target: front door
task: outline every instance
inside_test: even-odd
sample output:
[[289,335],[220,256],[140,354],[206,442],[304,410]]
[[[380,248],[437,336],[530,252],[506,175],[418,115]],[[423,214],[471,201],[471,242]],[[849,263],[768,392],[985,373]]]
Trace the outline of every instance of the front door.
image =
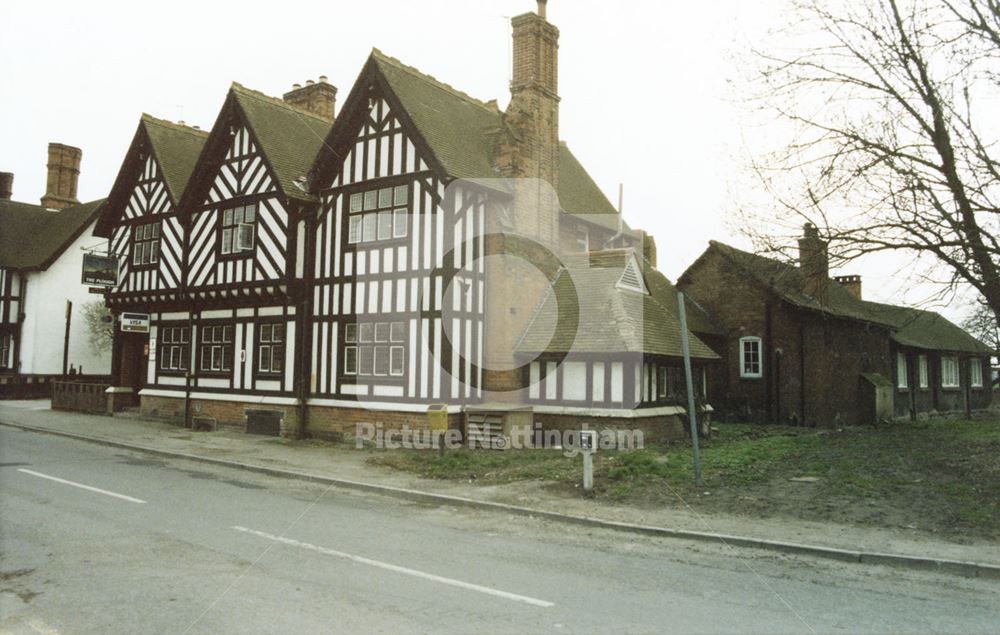
[[131,387],[135,396],[145,386],[147,379],[149,348],[149,335],[141,333],[123,333],[121,366],[122,370],[122,378],[121,385]]

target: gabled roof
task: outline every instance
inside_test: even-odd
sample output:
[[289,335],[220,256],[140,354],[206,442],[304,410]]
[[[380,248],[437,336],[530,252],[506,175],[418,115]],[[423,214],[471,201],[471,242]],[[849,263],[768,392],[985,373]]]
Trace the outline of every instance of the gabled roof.
[[212,168],[228,150],[230,142],[229,127],[234,116],[245,122],[276,182],[282,193],[289,198],[313,202],[315,198],[299,183],[299,179],[308,176],[333,122],[310,112],[233,82],[224,104],[194,168],[197,179],[186,191],[180,206],[188,210],[200,204],[209,185],[205,178],[215,172]]
[[274,172],[279,185],[286,196],[303,200],[312,200],[311,196],[296,183],[299,178],[307,176],[332,125],[332,121],[278,99],[244,87],[234,81],[231,92],[246,117],[247,122],[260,145],[265,158]]
[[870,302],[865,302],[873,312],[878,313],[893,324],[895,330],[892,336],[893,340],[904,346],[930,350],[984,354],[993,353],[991,348],[936,312],[906,307]]
[[[676,291],[663,276],[650,267],[644,267],[643,276],[649,294],[621,288],[618,284],[628,260],[635,257],[630,248],[564,258],[565,264],[536,310],[515,347],[518,353],[566,352],[577,353],[641,353],[680,357],[682,350]],[[692,357],[702,359],[718,359],[717,355],[693,333],[693,324],[704,318],[691,316],[702,312],[696,307],[689,311],[689,344]],[[579,308],[575,312],[574,295]]]
[[[716,241],[710,241],[709,251],[714,250],[725,257],[755,281],[772,290],[777,296],[796,307],[818,311],[834,317],[857,320],[887,326],[893,325],[887,318],[838,284],[831,282],[825,289],[824,297],[818,298],[803,291],[803,281],[801,272],[797,266],[743,251]],[[688,272],[696,266],[697,262],[688,268]],[[687,271],[681,277],[687,276]]]
[[[712,240],[709,250],[713,249],[727,258],[756,281],[772,289],[780,298],[798,307],[819,311],[835,317],[862,321],[890,327],[892,339],[902,345],[930,350],[989,354],[991,349],[939,314],[931,311],[860,300],[841,285],[832,280],[828,284],[822,301],[803,292],[801,273],[796,266],[746,252]],[[697,262],[687,269],[692,271]]]
[[142,168],[139,159],[139,153],[147,144],[159,167],[172,204],[176,207],[183,195],[209,133],[143,113],[137,130],[108,197],[109,204],[103,208],[95,231],[96,235],[107,237],[118,218],[113,214],[122,212],[134,185],[134,178]]
[[[350,108],[357,108],[367,94],[366,89],[369,82],[382,82],[403,111],[402,117],[408,120],[430,154],[429,161],[441,169],[446,177],[481,181],[500,178],[495,165],[499,137],[504,124],[503,115],[495,101],[483,102],[374,48],[347,99],[327,142],[327,148],[320,151],[316,169],[320,181],[325,179],[325,165],[333,161],[334,149],[342,135],[353,134],[348,125]],[[560,180],[558,192],[563,210],[573,215],[586,215],[584,219],[617,230],[617,211],[565,144],[560,144],[559,153]],[[497,181],[485,185],[509,190]]]
[[143,113],[140,125],[144,127],[171,197],[175,205],[181,198],[193,171],[208,134],[207,132],[153,117]]
[[42,206],[0,199],[0,267],[15,269],[42,270],[47,268],[87,229],[97,216],[99,209],[105,198],[69,207],[59,211],[51,211]]
[[482,102],[384,54],[377,49],[373,49],[370,59],[382,76],[442,168],[451,177],[461,179],[497,178],[498,174],[493,165],[497,138],[501,124],[501,113],[494,102]]

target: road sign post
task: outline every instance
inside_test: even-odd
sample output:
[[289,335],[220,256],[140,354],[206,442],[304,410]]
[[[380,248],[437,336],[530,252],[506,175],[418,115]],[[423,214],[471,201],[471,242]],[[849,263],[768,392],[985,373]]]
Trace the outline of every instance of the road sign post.
[[581,430],[579,436],[579,447],[583,457],[583,490],[588,491],[593,490],[593,454],[596,449],[597,433],[592,430]]

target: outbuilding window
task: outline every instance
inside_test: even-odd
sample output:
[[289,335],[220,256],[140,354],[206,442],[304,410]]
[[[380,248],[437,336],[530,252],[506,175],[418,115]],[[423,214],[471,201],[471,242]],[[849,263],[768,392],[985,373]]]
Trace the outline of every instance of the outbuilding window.
[[918,360],[919,388],[924,389],[929,388],[929,378],[928,359],[926,355],[919,355]]
[[970,386],[974,388],[983,388],[983,377],[981,360],[975,358],[970,360]]
[[740,350],[740,376],[743,378],[758,378],[762,377],[763,373],[762,339],[758,337],[744,337],[739,340]]
[[941,386],[944,388],[956,388],[960,386],[959,367],[959,363],[957,357],[951,356],[946,356],[941,358]]
[[908,389],[908,369],[907,358],[903,353],[899,352],[897,355],[897,387],[900,389]]

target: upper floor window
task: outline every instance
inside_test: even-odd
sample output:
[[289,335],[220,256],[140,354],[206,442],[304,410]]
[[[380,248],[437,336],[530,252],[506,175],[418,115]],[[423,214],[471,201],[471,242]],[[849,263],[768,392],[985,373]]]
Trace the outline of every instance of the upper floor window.
[[970,386],[976,388],[983,388],[983,376],[981,360],[973,358],[974,359],[970,359]]
[[258,372],[263,373],[271,373],[276,374],[282,372],[283,368],[285,347],[285,325],[280,323],[261,325],[258,332]]
[[918,362],[919,388],[925,389],[929,387],[929,378],[928,359],[926,355],[920,355],[918,358]]
[[405,343],[405,322],[364,322],[357,324],[345,324],[345,337],[344,372],[348,375],[373,376],[389,376],[396,377],[404,375]]
[[155,222],[136,225],[133,229],[132,254],[132,260],[133,266],[139,266],[156,264],[158,262],[160,231],[160,222]]
[[177,371],[187,371],[188,363],[190,347],[190,329],[186,326],[165,326],[160,329],[159,360],[160,370]]
[[222,220],[220,230],[220,248],[223,255],[250,253],[254,249],[255,233],[255,224],[257,213],[257,204],[253,204],[226,209],[221,211]]
[[761,378],[763,373],[762,340],[758,337],[744,337],[739,339],[740,369],[740,376],[744,378]]
[[946,356],[941,358],[941,386],[944,388],[956,388],[960,386],[959,369],[959,363],[957,357],[951,356]]
[[200,370],[210,372],[226,372],[232,370],[233,356],[233,325],[210,325],[202,327],[200,341]]
[[408,185],[352,193],[349,200],[348,243],[354,244],[403,238],[407,236],[408,196]]
[[897,355],[897,388],[904,389],[908,388],[908,371],[907,358],[903,353],[899,352]]

